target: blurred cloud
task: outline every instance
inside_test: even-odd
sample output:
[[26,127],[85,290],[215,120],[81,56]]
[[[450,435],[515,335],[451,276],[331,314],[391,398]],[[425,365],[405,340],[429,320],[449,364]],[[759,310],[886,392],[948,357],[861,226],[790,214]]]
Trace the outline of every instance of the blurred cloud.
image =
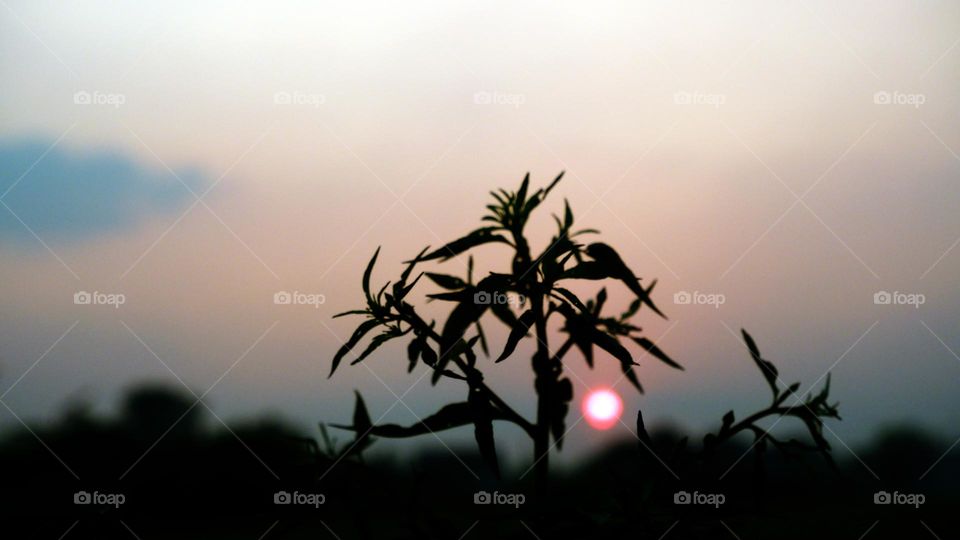
[[64,149],[54,139],[0,139],[0,198],[7,207],[0,216],[0,233],[6,237],[28,238],[33,241],[30,229],[40,236],[64,240],[84,240],[100,234],[125,231],[154,215],[170,213],[185,206],[192,200],[191,190],[196,193],[209,182],[198,169],[175,170],[176,176],[162,168],[147,166],[120,151],[109,150],[75,151]]

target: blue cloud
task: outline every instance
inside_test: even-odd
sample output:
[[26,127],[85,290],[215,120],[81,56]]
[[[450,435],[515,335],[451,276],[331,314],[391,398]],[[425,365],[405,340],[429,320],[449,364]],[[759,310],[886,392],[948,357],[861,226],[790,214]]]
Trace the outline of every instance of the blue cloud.
[[[128,229],[155,215],[171,213],[187,206],[193,201],[193,194],[161,165],[151,167],[117,151],[73,152],[57,146],[36,162],[51,146],[53,140],[0,140],[0,195],[7,192],[2,201],[21,219],[43,239],[80,240],[101,234]],[[8,237],[33,237],[8,209],[0,206],[0,235]],[[174,171],[198,195],[209,182],[197,169],[182,169]],[[21,180],[16,180],[29,171]]]

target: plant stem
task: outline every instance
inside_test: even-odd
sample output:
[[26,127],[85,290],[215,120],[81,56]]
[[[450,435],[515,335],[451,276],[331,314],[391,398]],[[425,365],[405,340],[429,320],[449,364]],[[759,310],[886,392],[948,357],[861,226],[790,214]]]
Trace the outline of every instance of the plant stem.
[[732,425],[727,431],[723,432],[717,436],[716,441],[717,445],[728,440],[743,431],[753,428],[756,422],[768,416],[796,416],[798,411],[802,411],[804,406],[797,406],[783,407],[774,405],[761,410]]
[[515,229],[513,233],[516,252],[514,263],[514,273],[523,277],[523,283],[517,283],[531,300],[531,309],[534,314],[537,349],[532,359],[532,365],[535,375],[535,387],[537,394],[537,414],[533,437],[534,447],[535,486],[538,493],[542,495],[546,493],[548,483],[549,463],[549,437],[550,433],[552,396],[561,368],[559,364],[554,365],[549,351],[547,329],[547,318],[544,308],[544,296],[535,266],[531,259],[529,246],[520,229]]
[[546,319],[543,309],[543,298],[541,294],[535,293],[532,298],[532,308],[535,314],[535,328],[537,340],[537,350],[533,359],[533,368],[535,373],[538,398],[537,407],[537,419],[535,429],[534,441],[535,477],[537,489],[542,495],[547,488],[549,466],[549,445],[550,407],[549,391],[553,388],[556,377],[552,368],[547,340]]

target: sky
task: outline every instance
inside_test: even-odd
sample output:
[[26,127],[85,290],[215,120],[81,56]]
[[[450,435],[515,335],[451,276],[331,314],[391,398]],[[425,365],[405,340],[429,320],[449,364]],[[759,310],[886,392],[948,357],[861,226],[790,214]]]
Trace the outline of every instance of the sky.
[[[579,401],[588,388],[613,384],[624,399],[624,423],[600,433],[579,422],[575,406],[565,456],[579,456],[607,439],[626,436],[639,407],[649,422],[715,430],[727,409],[745,413],[766,404],[767,390],[737,334],[746,327],[786,381],[819,388],[829,371],[844,421],[828,423],[828,438],[840,449],[859,445],[886,424],[912,421],[953,439],[959,436],[960,266],[960,122],[960,5],[948,2],[776,2],[478,3],[168,2],[59,2],[0,1],[0,277],[4,285],[0,322],[0,426],[52,421],[67,403],[85,400],[109,414],[122,390],[135,382],[160,381],[190,387],[225,420],[272,414],[315,432],[316,423],[349,420],[355,388],[363,392],[374,418],[408,424],[465,394],[453,380],[431,387],[422,370],[407,375],[404,346],[391,346],[328,379],[331,356],[357,323],[331,315],[361,305],[360,273],[377,246],[382,246],[374,281],[394,279],[405,261],[427,245],[438,246],[476,227],[493,188],[514,188],[528,171],[535,186],[567,172],[546,206],[557,213],[568,198],[580,226],[597,228],[643,279],[659,279],[655,299],[670,318],[639,317],[643,330],[686,368],[682,373],[640,356],[644,396],[634,393],[609,357],[590,370],[578,357],[567,362]],[[528,348],[516,358],[488,369],[487,381],[522,412],[533,416]],[[479,271],[502,269],[510,262],[502,248],[478,249]],[[276,305],[272,297],[282,291],[316,295],[314,305]],[[530,232],[540,246],[548,241],[554,225],[545,210]],[[529,451],[509,427],[497,428],[517,442],[503,452],[518,459]],[[473,439],[468,429],[440,436],[452,446]],[[608,285],[614,308],[629,304],[627,291]],[[439,264],[445,273],[464,274],[465,260]],[[100,293],[92,304],[75,304],[75,293]],[[501,345],[506,333],[490,320],[491,340]],[[445,307],[431,303],[424,312],[442,318]]]

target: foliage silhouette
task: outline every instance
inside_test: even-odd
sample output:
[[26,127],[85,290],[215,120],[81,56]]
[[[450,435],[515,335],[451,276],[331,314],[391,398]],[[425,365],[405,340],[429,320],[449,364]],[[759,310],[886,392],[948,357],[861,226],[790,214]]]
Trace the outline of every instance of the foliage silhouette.
[[[153,383],[129,389],[113,414],[96,413],[81,403],[72,404],[58,417],[0,428],[0,504],[5,510],[4,537],[83,538],[132,538],[128,527],[142,538],[240,538],[272,528],[267,538],[335,538],[380,538],[388,540],[423,538],[459,538],[477,520],[481,521],[466,537],[531,538],[527,526],[542,538],[621,538],[629,535],[658,538],[679,520],[665,538],[730,538],[721,520],[743,538],[804,538],[830,531],[830,537],[857,538],[877,519],[883,520],[868,538],[910,538],[922,529],[918,517],[937,532],[952,530],[958,498],[955,479],[960,472],[960,449],[951,446],[955,433],[928,434],[914,426],[896,428],[850,454],[837,456],[838,476],[814,454],[788,460],[774,451],[762,456],[770,490],[760,491],[747,467],[736,468],[717,486],[702,485],[687,469],[674,468],[684,480],[683,485],[656,477],[666,470],[659,462],[637,460],[636,440],[615,442],[592,449],[571,465],[552,469],[550,491],[519,508],[473,504],[475,491],[521,492],[525,486],[514,480],[476,479],[466,469],[482,466],[481,457],[471,448],[457,449],[457,458],[441,448],[425,448],[404,456],[370,455],[362,462],[341,458],[343,444],[323,436],[318,442],[301,430],[272,417],[246,417],[221,425],[185,391]],[[715,479],[748,450],[748,441],[736,436],[717,446],[702,476]],[[674,504],[676,489],[716,489],[729,498],[721,508]],[[926,494],[928,502],[919,509],[872,504],[877,489]],[[120,508],[72,504],[77,490],[125,493],[127,500]],[[326,494],[327,500],[320,508],[274,504],[274,493],[281,490]],[[650,430],[651,445],[665,460],[685,432],[660,425]],[[882,479],[881,483],[863,466],[864,462]],[[122,481],[117,478],[137,462]],[[81,478],[71,476],[64,463]]]
[[[562,178],[563,172],[546,187],[530,193],[528,173],[516,191],[499,190],[491,193],[493,200],[482,220],[486,225],[431,252],[427,247],[409,261],[398,280],[373,292],[370,281],[379,253],[379,247],[363,272],[362,285],[367,307],[335,315],[363,315],[365,319],[333,357],[330,376],[368,333],[381,329],[351,363],[356,365],[388,341],[412,335],[407,348],[410,372],[421,362],[431,371],[434,385],[442,376],[465,381],[468,390],[466,400],[448,405],[414,425],[373,425],[361,394],[357,393],[353,424],[335,426],[354,431],[357,438],[347,451],[358,452],[370,445],[374,437],[409,437],[472,424],[480,453],[495,473],[499,471],[492,421],[515,423],[533,440],[537,484],[542,487],[546,483],[551,438],[561,450],[568,411],[574,392],[570,379],[564,376],[562,359],[574,346],[578,349],[589,367],[594,367],[594,347],[599,347],[617,361],[624,377],[642,394],[643,388],[634,368],[639,365],[625,343],[631,342],[642,351],[676,369],[684,369],[646,336],[632,321],[643,307],[666,319],[651,297],[656,279],[645,286],[612,246],[599,242],[584,244],[577,241],[584,235],[598,233],[591,229],[574,230],[574,214],[565,199],[562,216],[553,215],[557,230],[546,249],[534,256],[524,230],[532,215]],[[532,334],[537,346],[531,360],[537,403],[536,418],[531,421],[518,414],[486,384],[477,359],[477,346],[488,357],[488,344],[480,321],[488,311],[510,329],[506,342],[493,363],[504,362],[515,353],[518,343]],[[801,406],[785,407],[782,403],[798,389],[796,384],[781,392],[777,385],[777,369],[760,355],[750,335],[743,333],[751,354],[774,393],[772,406],[735,424],[732,412],[725,416],[720,433],[706,440],[706,450],[743,430],[758,431],[755,421],[776,414],[799,418],[807,424],[818,448],[826,453],[830,450],[820,431],[822,416],[836,417],[836,409],[826,404],[826,392]],[[466,277],[423,271],[410,281],[415,268],[423,263],[447,260],[486,244],[503,244],[513,250],[509,273],[492,272],[474,283],[472,255]],[[593,299],[583,301],[566,286],[567,281],[618,281],[636,297],[625,312],[613,316],[602,313],[607,297],[606,288],[600,288]],[[443,324],[423,319],[406,298],[423,276],[443,290],[426,296],[455,304]],[[566,338],[555,350],[550,347],[547,326],[552,317],[560,317]],[[796,446],[794,442],[782,443],[766,432],[758,436],[758,445]],[[511,293],[522,299],[516,312],[506,300]]]
[[[645,428],[642,411],[638,411],[636,425],[641,454],[646,464],[655,470],[654,463],[663,464],[668,472],[677,475],[676,470],[682,471],[680,475],[688,479],[707,476],[715,472],[717,456],[722,445],[733,440],[742,433],[752,433],[754,438],[746,452],[754,452],[755,472],[759,480],[764,474],[765,455],[768,445],[774,446],[785,459],[800,460],[805,453],[819,453],[835,471],[836,465],[831,456],[831,448],[823,433],[823,423],[826,418],[840,419],[837,403],[829,404],[830,375],[817,395],[810,394],[803,398],[797,394],[800,384],[796,382],[782,389],[778,370],[772,362],[763,358],[755,342],[750,334],[742,330],[743,339],[755,364],[763,375],[771,391],[772,396],[770,405],[746,416],[737,423],[733,409],[722,417],[721,426],[717,433],[709,433],[704,436],[701,447],[696,451],[690,452],[687,448],[688,439],[684,436],[668,449],[663,448],[659,450]],[[792,438],[785,440],[774,435],[771,428],[761,427],[760,422],[769,418],[776,418],[775,425],[780,419],[789,418],[799,420],[806,429],[813,443],[808,443]],[[658,471],[660,480],[669,480],[662,471]],[[796,398],[796,403],[791,405],[785,403],[792,397]],[[737,459],[721,477],[740,461]],[[747,453],[741,453],[741,458]]]

